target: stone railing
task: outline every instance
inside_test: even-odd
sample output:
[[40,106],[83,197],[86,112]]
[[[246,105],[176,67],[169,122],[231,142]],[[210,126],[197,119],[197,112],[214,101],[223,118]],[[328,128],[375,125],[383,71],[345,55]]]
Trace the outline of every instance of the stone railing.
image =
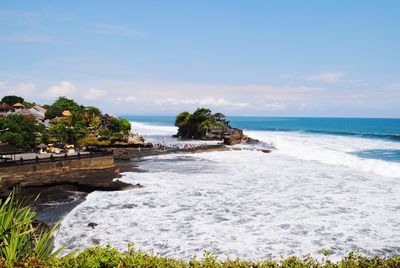
[[54,162],[60,161],[84,159],[96,157],[100,157],[104,156],[113,155],[113,151],[89,151],[91,152],[82,153],[82,155],[79,151],[77,154],[71,155],[66,154],[54,156],[53,154],[49,157],[39,158],[37,155],[36,158],[24,159],[21,156],[19,159],[3,161],[0,161],[0,167],[6,167],[22,165],[36,164]]

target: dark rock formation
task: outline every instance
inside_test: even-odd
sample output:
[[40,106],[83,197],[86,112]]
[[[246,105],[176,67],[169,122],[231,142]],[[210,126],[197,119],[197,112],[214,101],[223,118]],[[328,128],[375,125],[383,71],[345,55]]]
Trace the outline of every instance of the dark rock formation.
[[228,145],[232,145],[239,144],[242,142],[243,138],[244,137],[243,132],[241,129],[233,128],[229,128],[224,134],[224,144]]
[[242,141],[246,143],[246,144],[250,144],[252,145],[260,143],[260,141],[256,139],[250,138],[252,137],[244,136]]
[[97,225],[98,227],[98,224],[93,222],[91,222],[86,226],[93,228],[94,230]]
[[215,127],[211,127],[207,132],[202,139],[205,140],[223,140],[225,145],[232,145],[239,144],[247,137],[243,135],[243,131],[240,129],[236,128],[232,128],[229,126],[224,126],[220,127],[219,126]]

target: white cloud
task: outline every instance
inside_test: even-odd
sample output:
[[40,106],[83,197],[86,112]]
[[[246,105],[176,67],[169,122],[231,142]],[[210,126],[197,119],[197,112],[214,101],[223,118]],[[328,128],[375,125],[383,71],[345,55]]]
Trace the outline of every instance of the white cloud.
[[61,81],[60,84],[52,86],[48,89],[44,95],[44,97],[49,98],[55,98],[61,96],[65,96],[69,97],[73,96],[77,89],[75,85],[68,81]]
[[[89,84],[76,84],[71,81],[64,81],[52,86],[45,85],[46,90],[42,91],[39,86],[31,82],[17,83],[11,83],[0,80],[0,95],[13,94],[20,95],[29,101],[34,101],[40,103],[49,103],[57,97],[64,96],[75,99],[78,103],[89,105],[84,101],[98,99],[97,106],[109,113],[126,114],[128,105],[135,104],[128,113],[137,114],[175,114],[183,110],[192,111],[198,107],[208,107],[214,111],[218,111],[225,114],[262,115],[296,115],[297,113],[311,115],[320,115],[332,108],[345,106],[354,109],[364,109],[366,103],[372,102],[377,107],[384,109],[396,109],[391,107],[400,100],[400,83],[394,83],[380,88],[372,87],[366,87],[353,89],[348,82],[346,87],[335,85],[335,89],[295,85],[243,84],[203,84],[187,83],[135,82],[117,80],[107,81],[99,81]],[[335,112],[340,112],[341,108],[335,108]],[[337,80],[342,83],[347,80]],[[388,104],[392,105],[387,108]]]
[[190,105],[198,103],[198,100],[188,99],[183,99],[167,98],[163,98],[161,99],[156,99],[154,100],[154,104],[161,106],[164,105],[171,105],[175,106],[186,105]]
[[154,100],[154,103],[158,105],[165,105],[182,106],[186,106],[188,105],[201,107],[199,106],[221,107],[227,107],[244,108],[249,106],[249,104],[248,103],[238,102],[233,102],[223,98],[219,98],[207,97],[206,98],[198,99],[184,99],[172,98],[158,99]]
[[33,97],[35,96],[37,92],[37,88],[35,84],[31,82],[27,82],[29,83],[22,83],[18,84],[15,90],[15,94],[18,95],[19,95],[25,98]]
[[126,97],[125,100],[127,102],[135,102],[137,98],[135,97],[137,96],[131,95],[130,95]]
[[294,107],[298,107],[299,103],[317,101],[325,99],[331,94],[330,90],[324,88],[318,87],[287,85],[251,84],[203,84],[189,83],[131,82],[118,80],[112,80],[108,81],[102,81],[97,84],[92,84],[93,87],[114,88],[108,91],[108,97],[103,99],[105,101],[104,105],[110,107],[112,113],[125,113],[126,106],[122,105],[113,105],[110,103],[119,104],[131,103],[129,96],[134,96],[131,101],[136,104],[133,113],[150,114],[174,114],[182,110],[186,110],[191,111],[199,107],[208,107],[215,111],[219,111],[228,114],[268,114],[293,111]]
[[112,102],[119,104],[124,102],[129,103],[133,103],[137,100],[136,96],[132,95],[127,95],[129,96],[121,97],[116,97],[112,98]]
[[107,91],[94,88],[90,88],[87,92],[85,96],[86,99],[93,100],[97,99],[107,94]]
[[208,97],[203,99],[198,102],[201,105],[208,105],[216,107],[231,107],[244,108],[249,106],[249,103],[239,102],[234,102],[227,100],[223,98],[218,98]]
[[313,81],[321,81],[330,83],[334,83],[340,81],[340,80],[344,75],[344,73],[342,72],[325,72],[321,73],[313,75],[306,77],[306,80]]
[[35,84],[31,82],[23,82],[16,85],[12,85],[10,84],[6,81],[0,81],[0,95],[17,95],[22,97],[26,99],[27,98],[31,98],[36,96],[37,94],[37,88]]
[[287,109],[287,105],[283,103],[266,103],[268,104],[265,104],[261,107],[265,110],[272,111],[283,111]]
[[[151,101],[159,103],[168,102],[172,104],[176,103],[179,104],[183,102],[187,104],[195,103],[201,100],[205,102],[211,97],[218,105],[226,104],[222,99],[229,100],[235,99],[241,101],[231,101],[236,102],[236,106],[244,106],[243,104],[248,103],[250,99],[268,99],[268,101],[280,102],[290,100],[297,100],[313,98],[322,94],[328,90],[317,87],[282,85],[254,84],[235,85],[225,84],[193,84],[179,83],[167,84],[151,83],[137,84],[109,83],[111,84],[102,83],[103,86],[117,88],[123,97],[123,92],[132,92],[138,99]],[[119,94],[115,90],[113,94]]]
[[305,103],[301,103],[298,108],[301,110],[314,110],[320,107],[320,105],[316,104]]

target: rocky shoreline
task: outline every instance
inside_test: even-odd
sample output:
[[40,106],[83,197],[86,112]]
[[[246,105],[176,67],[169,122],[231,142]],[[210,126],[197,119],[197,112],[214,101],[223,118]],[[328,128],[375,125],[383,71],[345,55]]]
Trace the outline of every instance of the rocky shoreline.
[[[111,168],[95,170],[86,170],[72,171],[56,174],[38,174],[36,178],[30,180],[30,183],[25,182],[19,183],[18,190],[23,200],[32,204],[38,215],[37,219],[42,222],[48,225],[52,225],[59,221],[75,207],[85,200],[86,196],[93,191],[120,191],[130,189],[146,187],[139,184],[130,184],[118,180],[123,172],[143,172],[134,164],[143,160],[142,157],[160,155],[174,153],[196,153],[216,151],[225,151],[229,149],[223,145],[208,145],[190,150],[164,149],[166,150],[155,149],[130,151],[130,160],[115,160],[115,168]],[[2,199],[9,193],[9,188],[6,192],[2,186]]]

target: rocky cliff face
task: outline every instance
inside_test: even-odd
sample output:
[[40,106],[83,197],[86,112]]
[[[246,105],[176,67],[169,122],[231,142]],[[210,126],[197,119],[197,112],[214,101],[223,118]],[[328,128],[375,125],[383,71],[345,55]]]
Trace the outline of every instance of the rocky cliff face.
[[228,127],[224,126],[213,126],[215,127],[210,127],[206,134],[202,137],[202,139],[207,140],[222,140],[224,135],[224,133],[226,133],[228,129]]
[[240,144],[242,141],[244,137],[243,132],[241,129],[232,128],[227,126],[223,126],[221,127],[211,127],[204,137],[201,139],[208,140],[223,140],[225,145],[231,145]]
[[244,137],[243,132],[241,129],[234,128],[230,128],[228,132],[224,136],[224,144],[228,145],[232,145],[239,144],[241,143]]

